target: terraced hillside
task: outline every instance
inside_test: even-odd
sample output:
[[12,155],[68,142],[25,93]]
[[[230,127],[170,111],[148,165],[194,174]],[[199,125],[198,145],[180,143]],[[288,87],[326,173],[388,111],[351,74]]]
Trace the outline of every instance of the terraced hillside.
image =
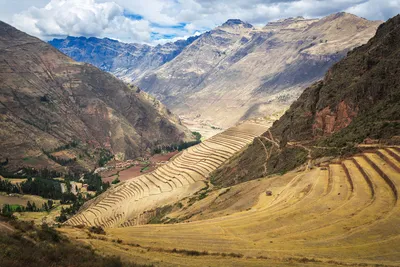
[[198,191],[205,186],[205,181],[207,176],[235,153],[243,148],[255,138],[267,130],[268,126],[250,122],[248,122],[232,128],[184,151],[178,156],[167,164],[160,167],[151,173],[134,178],[118,185],[97,198],[76,216],[67,221],[67,224],[74,225],[79,225],[111,227],[131,226],[146,223],[155,213],[154,208],[175,202]]
[[[249,210],[207,220],[169,225],[146,225],[122,228],[115,228],[107,230],[111,237],[120,239],[122,244],[132,243],[152,249],[161,248],[165,251],[207,251],[208,255],[242,255],[248,260],[287,259],[291,257],[328,264],[380,264],[392,266],[400,263],[400,227],[400,203],[399,199],[400,181],[400,147],[388,147],[362,153],[341,161],[298,173],[286,185],[274,189],[272,197],[264,193],[260,195],[259,202]],[[170,255],[162,258],[164,265],[184,263],[185,266],[196,263],[186,259]],[[274,179],[285,179],[283,177],[269,178],[273,185]],[[237,199],[245,197],[240,194],[235,194]],[[132,249],[127,249],[130,253],[137,253]]]

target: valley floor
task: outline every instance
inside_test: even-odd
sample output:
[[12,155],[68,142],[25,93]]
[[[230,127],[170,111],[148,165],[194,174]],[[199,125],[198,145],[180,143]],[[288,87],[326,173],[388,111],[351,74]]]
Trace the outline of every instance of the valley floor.
[[400,258],[400,203],[398,197],[400,186],[400,151],[396,148],[384,148],[371,152],[367,152],[342,161],[342,162],[273,178],[266,178],[234,186],[230,189],[237,192],[230,197],[238,201],[254,196],[254,192],[244,190],[256,181],[272,192],[272,197],[258,191],[258,201],[245,210],[238,208],[230,215],[221,215],[193,222],[163,225],[147,225],[107,229],[107,235],[98,239],[93,236],[89,237],[80,229],[63,227],[62,231],[75,238],[91,244],[100,251],[119,255],[123,258],[150,263],[160,266],[294,266],[359,265],[399,266]]

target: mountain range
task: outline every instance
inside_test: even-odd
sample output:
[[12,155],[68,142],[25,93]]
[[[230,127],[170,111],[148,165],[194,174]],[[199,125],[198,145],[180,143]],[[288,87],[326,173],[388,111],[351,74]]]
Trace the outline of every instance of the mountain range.
[[153,47],[135,44],[125,44],[107,39],[83,38],[68,37],[64,40],[52,40],[51,44],[76,60],[91,63],[112,73],[127,82],[132,82],[156,97],[174,112],[184,118],[194,120],[200,123],[215,125],[223,128],[231,126],[239,121],[254,117],[263,117],[284,111],[301,93],[305,88],[323,77],[324,73],[335,63],[345,56],[351,49],[367,42],[373,35],[381,22],[368,20],[346,13],[338,13],[319,19],[291,18],[269,23],[263,27],[257,27],[237,19],[232,19],[220,26],[203,34],[186,40]]

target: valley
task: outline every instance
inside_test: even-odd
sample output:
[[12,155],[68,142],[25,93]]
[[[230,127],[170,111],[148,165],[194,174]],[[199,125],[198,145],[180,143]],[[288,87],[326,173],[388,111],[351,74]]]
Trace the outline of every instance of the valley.
[[[173,14],[176,22],[156,22],[116,3],[88,0],[77,3],[70,1],[52,1],[43,8],[32,7],[17,18],[35,14],[49,14],[53,8],[71,6],[62,13],[75,30],[70,29],[59,20],[31,19],[31,26],[41,33],[48,23],[55,32],[40,38],[29,35],[0,20],[0,266],[66,266],[70,267],[121,266],[283,266],[313,267],[332,266],[400,267],[400,14],[384,21],[366,19],[346,12],[356,9],[340,8],[330,15],[297,16],[264,22],[260,17],[251,24],[240,19],[224,19],[225,23],[197,25],[179,21],[184,17],[193,17],[192,13]],[[95,29],[99,34],[72,37],[85,17],[99,15],[101,22],[85,25],[88,32]],[[102,36],[116,26],[128,37],[142,38],[140,43],[126,43]],[[164,16],[182,1],[173,1],[171,8],[156,11]],[[188,30],[199,26],[202,32]],[[282,3],[267,4],[282,8]]]
[[[318,19],[295,17],[270,22],[261,26],[255,26],[238,19],[231,19],[219,26],[196,37],[187,39],[186,44],[181,41],[157,46],[150,50],[143,50],[136,44],[125,44],[105,39],[67,38],[63,40],[52,40],[50,44],[78,61],[87,62],[112,73],[124,81],[135,84],[158,99],[176,114],[190,121],[209,124],[219,128],[227,129],[240,121],[260,117],[267,117],[287,109],[293,101],[297,99],[305,88],[322,78],[328,69],[346,55],[348,51],[367,42],[374,34],[381,21],[370,21],[345,12],[341,12]],[[147,67],[148,58],[154,58],[152,68]],[[173,49],[174,57],[166,57],[164,53],[168,53]],[[166,59],[160,64],[162,58]]]

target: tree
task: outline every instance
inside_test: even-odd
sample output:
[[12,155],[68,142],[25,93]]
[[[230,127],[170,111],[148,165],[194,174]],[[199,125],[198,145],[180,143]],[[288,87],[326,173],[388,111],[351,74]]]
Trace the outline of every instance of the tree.
[[42,205],[42,209],[46,210],[44,211],[49,211],[49,208],[46,202]]
[[47,204],[50,211],[53,207],[54,202],[52,200],[48,200],[48,203]]
[[30,201],[27,202],[26,211],[32,211],[32,203],[31,205]]
[[35,202],[33,202],[32,205],[32,211],[37,211],[37,208]]

